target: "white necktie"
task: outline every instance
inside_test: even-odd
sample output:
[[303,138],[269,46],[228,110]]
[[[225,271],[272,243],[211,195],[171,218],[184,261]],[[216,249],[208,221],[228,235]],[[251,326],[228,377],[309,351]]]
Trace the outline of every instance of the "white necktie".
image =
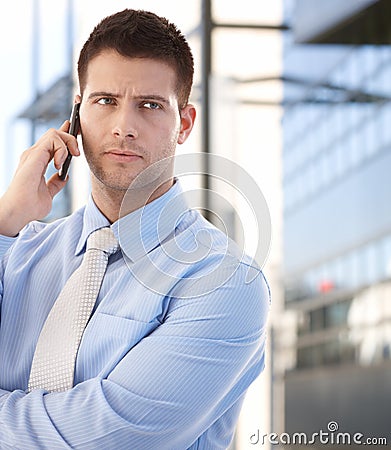
[[87,241],[87,249],[81,265],[68,280],[52,308],[41,331],[33,358],[28,387],[29,391],[40,388],[50,391],[62,392],[73,387],[74,370],[76,357],[83,333],[91,314],[99,292],[107,266],[109,256],[118,250],[118,242],[110,228],[106,227],[95,231],[89,237]]

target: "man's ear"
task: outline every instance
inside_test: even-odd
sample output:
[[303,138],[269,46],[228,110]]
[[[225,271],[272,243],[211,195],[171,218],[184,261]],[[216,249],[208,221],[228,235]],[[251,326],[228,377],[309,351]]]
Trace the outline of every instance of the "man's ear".
[[196,108],[191,104],[189,104],[180,110],[181,125],[179,134],[177,142],[179,144],[183,144],[191,133],[195,121],[196,115]]

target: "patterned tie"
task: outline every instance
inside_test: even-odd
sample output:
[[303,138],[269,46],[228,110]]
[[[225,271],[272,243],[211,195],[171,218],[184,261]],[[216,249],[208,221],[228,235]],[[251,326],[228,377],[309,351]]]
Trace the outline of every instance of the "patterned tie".
[[119,249],[118,243],[111,229],[107,227],[95,231],[89,237],[87,243],[87,249],[80,267],[74,272],[65,285],[50,312],[43,327],[38,340],[32,364],[28,387],[29,391],[40,388],[53,392],[61,392],[73,387],[74,370],[76,357],[83,333],[91,314],[98,295],[107,266],[109,256]]

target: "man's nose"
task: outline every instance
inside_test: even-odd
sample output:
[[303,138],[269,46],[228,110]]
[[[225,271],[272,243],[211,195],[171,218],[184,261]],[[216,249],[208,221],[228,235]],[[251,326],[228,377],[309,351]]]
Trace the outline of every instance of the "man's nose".
[[122,138],[128,137],[134,139],[138,137],[137,116],[136,111],[129,105],[124,105],[119,107],[114,115],[113,127],[112,131],[113,135],[117,137]]

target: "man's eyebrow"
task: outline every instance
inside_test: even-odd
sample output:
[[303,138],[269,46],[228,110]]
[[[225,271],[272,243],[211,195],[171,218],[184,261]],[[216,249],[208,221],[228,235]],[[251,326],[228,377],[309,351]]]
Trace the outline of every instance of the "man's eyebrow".
[[133,97],[133,98],[138,101],[156,101],[161,103],[168,104],[170,103],[169,99],[165,97],[158,94],[140,94]]
[[118,94],[106,91],[94,91],[96,92],[92,92],[88,97],[88,99],[92,99],[100,97],[122,97]]
[[135,98],[157,100],[164,103],[169,103],[169,100],[165,97],[158,94],[149,94],[144,95],[140,95]]

